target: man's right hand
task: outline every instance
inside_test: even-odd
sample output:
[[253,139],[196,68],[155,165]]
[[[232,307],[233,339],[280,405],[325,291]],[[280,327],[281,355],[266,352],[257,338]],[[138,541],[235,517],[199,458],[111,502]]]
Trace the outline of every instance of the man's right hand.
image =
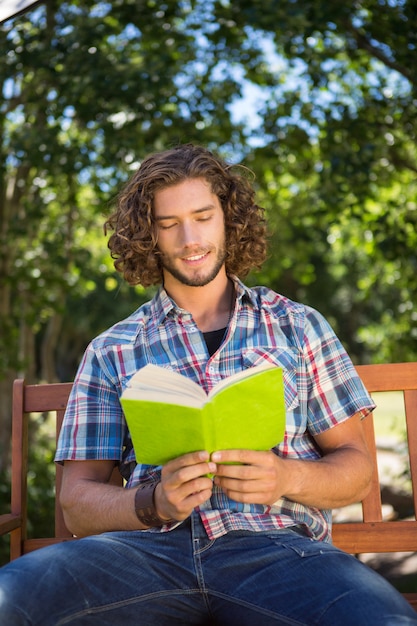
[[162,519],[174,519],[181,521],[189,517],[195,507],[200,505],[212,496],[213,480],[206,474],[214,474],[217,468],[216,464],[210,461],[210,455],[205,450],[184,455],[167,463],[162,469],[161,476],[161,482],[157,485],[154,496],[155,506],[158,516]]

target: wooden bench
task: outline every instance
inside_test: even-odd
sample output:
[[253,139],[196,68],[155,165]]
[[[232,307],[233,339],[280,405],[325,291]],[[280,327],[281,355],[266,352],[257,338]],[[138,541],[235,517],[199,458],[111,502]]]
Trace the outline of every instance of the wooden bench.
[[[374,429],[374,419],[371,414],[363,422],[367,440],[374,462],[374,472],[371,491],[362,503],[362,521],[334,524],[333,536],[335,545],[352,554],[410,552],[417,552],[417,523],[415,513],[417,509],[417,363],[404,363],[357,366],[358,372],[370,392],[401,391],[404,397],[411,479],[413,487],[414,517],[409,520],[387,521],[383,520],[380,485],[378,476],[377,457]],[[62,383],[38,385],[27,385],[20,379],[15,381],[13,391],[12,473],[11,506],[10,513],[0,515],[0,536],[10,532],[10,558],[14,559],[23,554],[47,545],[72,538],[64,522],[62,512],[57,498],[55,505],[55,536],[50,538],[27,538],[28,418],[30,413],[55,411],[56,415],[56,429],[58,435],[72,383]],[[415,593],[403,594],[417,611],[417,588]],[[56,494],[60,489],[62,468],[56,465]],[[111,481],[121,484],[121,477],[116,470]]]

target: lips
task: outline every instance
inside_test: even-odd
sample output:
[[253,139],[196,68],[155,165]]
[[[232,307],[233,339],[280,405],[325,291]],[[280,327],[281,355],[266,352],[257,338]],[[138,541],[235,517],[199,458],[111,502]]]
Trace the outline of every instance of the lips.
[[185,260],[188,261],[197,261],[205,257],[207,255],[205,254],[200,254],[202,255],[197,255],[190,257],[186,257]]
[[201,261],[207,257],[209,253],[209,251],[203,251],[205,252],[195,253],[193,255],[181,257],[181,260],[186,263],[197,263]]

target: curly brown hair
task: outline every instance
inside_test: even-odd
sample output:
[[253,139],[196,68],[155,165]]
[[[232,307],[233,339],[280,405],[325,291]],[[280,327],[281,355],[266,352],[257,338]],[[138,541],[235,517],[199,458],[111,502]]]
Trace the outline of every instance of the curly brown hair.
[[186,144],[165,151],[149,155],[118,195],[115,212],[105,221],[104,229],[114,231],[109,238],[108,244],[115,267],[130,285],[140,284],[145,287],[162,282],[163,277],[153,213],[153,199],[157,191],[191,178],[203,178],[210,184],[212,193],[218,196],[225,216],[226,250],[226,273],[243,277],[252,269],[261,267],[266,255],[266,223],[264,217],[264,209],[255,203],[255,191],[243,174],[245,168],[229,165],[203,147]]

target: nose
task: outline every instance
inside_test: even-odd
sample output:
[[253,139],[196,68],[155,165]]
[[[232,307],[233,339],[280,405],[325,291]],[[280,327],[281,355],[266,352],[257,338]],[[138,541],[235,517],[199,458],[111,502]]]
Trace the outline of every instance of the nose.
[[199,243],[198,229],[196,224],[192,222],[186,222],[182,223],[180,230],[180,236],[181,240],[180,242],[183,247],[189,247],[195,245]]

